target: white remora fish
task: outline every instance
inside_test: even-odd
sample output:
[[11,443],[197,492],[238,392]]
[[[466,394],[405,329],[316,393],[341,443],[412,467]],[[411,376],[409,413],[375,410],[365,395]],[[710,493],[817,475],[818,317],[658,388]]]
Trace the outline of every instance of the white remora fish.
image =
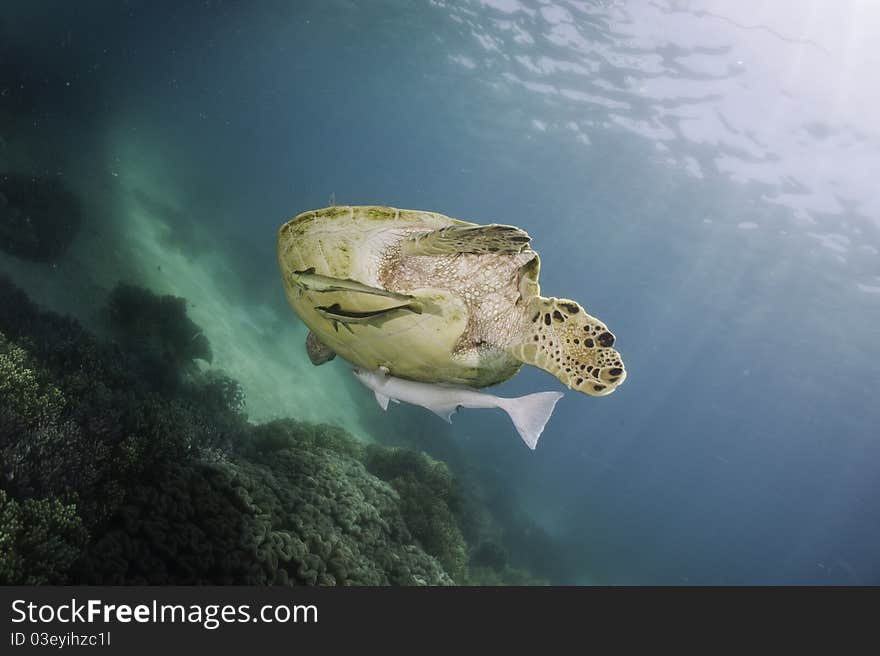
[[517,431],[530,449],[535,449],[538,440],[558,401],[564,395],[559,392],[540,392],[514,398],[504,398],[465,387],[417,382],[390,376],[383,371],[368,371],[354,367],[353,372],[360,382],[374,392],[377,401],[383,410],[387,410],[389,401],[404,402],[426,408],[451,423],[451,417],[459,407],[474,408],[500,408],[509,415]]

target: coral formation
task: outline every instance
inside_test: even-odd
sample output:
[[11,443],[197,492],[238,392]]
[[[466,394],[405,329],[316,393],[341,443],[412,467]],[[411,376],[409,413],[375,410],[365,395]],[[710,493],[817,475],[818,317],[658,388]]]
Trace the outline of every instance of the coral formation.
[[110,584],[133,583],[166,584],[232,583],[243,584],[382,585],[449,584],[453,582],[437,561],[414,544],[400,511],[400,498],[389,485],[368,474],[354,455],[360,451],[354,439],[335,429],[283,420],[254,428],[247,458],[227,455],[212,463],[170,467],[160,480],[137,486],[123,504],[119,517],[99,539],[84,564],[86,580]]
[[[6,583],[30,581],[89,583],[445,584],[454,582],[436,559],[419,546],[403,518],[401,497],[391,485],[368,473],[361,460],[365,450],[355,439],[336,427],[309,425],[287,420],[254,427],[245,420],[241,391],[232,379],[191,368],[169,387],[167,377],[151,377],[152,364],[143,351],[175,344],[173,337],[195,330],[184,311],[169,311],[147,339],[104,343],[83,330],[74,320],[39,311],[10,281],[0,280],[0,448],[4,516],[10,518],[0,541],[0,568]],[[125,290],[125,304],[143,298],[142,315],[154,312],[163,302],[143,290]],[[54,562],[35,549],[37,535],[55,534]],[[200,353],[176,350],[169,367]],[[118,307],[120,295],[114,294],[110,305]]]
[[142,287],[121,283],[111,291],[107,308],[107,318],[129,353],[153,352],[178,366],[194,359],[201,359],[211,363],[212,354],[209,342],[198,326],[187,317],[185,299],[169,295],[157,296]]
[[75,236],[81,221],[80,205],[75,196],[56,180],[18,173],[0,173],[0,249],[18,257],[38,261],[50,261],[62,256]]
[[50,500],[28,499],[20,503],[8,498],[7,493],[0,489],[0,585],[19,584],[63,584],[69,582],[68,572],[79,555],[88,537],[74,505],[64,505],[56,499]]
[[[307,424],[287,418],[256,426],[246,421],[243,392],[235,381],[217,371],[194,366],[192,360],[210,355],[210,345],[187,315],[183,299],[157,296],[141,288],[120,285],[111,293],[106,313],[113,341],[102,341],[69,318],[40,310],[8,280],[0,280],[0,583],[363,585],[426,585],[539,582],[510,567],[506,553],[482,539],[487,514],[467,499],[461,484],[444,463],[415,450],[363,443],[336,426]],[[471,553],[467,541],[481,544]]]
[[409,528],[424,549],[438,559],[447,571],[457,580],[461,580],[465,573],[468,559],[467,546],[458,521],[463,504],[458,492],[453,476],[445,464],[419,452],[370,444],[366,450],[366,464],[368,471],[391,484],[400,495],[402,500],[401,510]]
[[427,423],[417,408],[402,406],[395,408],[395,423],[390,427],[386,424],[372,424],[382,444],[400,449],[403,453],[420,452],[427,460],[440,461],[451,474],[455,500],[448,505],[469,549],[468,565],[464,576],[456,582],[474,585],[545,585],[569,581],[570,565],[560,544],[550,536],[520,508],[516,498],[509,495],[507,486],[503,485],[504,468],[468,458],[449,434],[444,434],[442,425]]

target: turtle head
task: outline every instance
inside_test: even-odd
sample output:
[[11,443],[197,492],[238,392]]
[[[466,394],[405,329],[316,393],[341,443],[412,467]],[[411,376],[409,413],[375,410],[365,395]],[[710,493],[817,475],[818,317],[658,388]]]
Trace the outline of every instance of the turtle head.
[[592,396],[602,396],[610,394],[626,380],[626,372],[621,356],[614,347],[616,337],[602,322],[588,314],[578,303],[567,299],[547,298],[535,295],[528,304],[524,330],[519,342],[510,351],[522,361],[548,371],[569,387]]

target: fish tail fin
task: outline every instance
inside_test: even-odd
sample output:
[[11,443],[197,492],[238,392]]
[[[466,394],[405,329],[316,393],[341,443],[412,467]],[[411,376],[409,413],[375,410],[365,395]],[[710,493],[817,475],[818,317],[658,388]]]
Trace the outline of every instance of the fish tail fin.
[[515,398],[499,399],[499,405],[510,417],[516,429],[528,447],[534,450],[538,440],[551,416],[557,402],[563,395],[562,392],[541,392]]

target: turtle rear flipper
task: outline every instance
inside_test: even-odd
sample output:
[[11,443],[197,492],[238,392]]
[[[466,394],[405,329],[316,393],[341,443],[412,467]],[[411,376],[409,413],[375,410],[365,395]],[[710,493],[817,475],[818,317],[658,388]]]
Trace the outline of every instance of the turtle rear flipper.
[[316,366],[318,366],[332,360],[336,357],[336,353],[331,349],[320,341],[320,340],[313,332],[309,331],[305,343],[308,356],[311,362]]
[[402,253],[407,256],[426,255],[450,255],[458,253],[480,254],[495,253],[503,255],[510,255],[522,252],[528,245],[530,237],[525,231],[513,226],[493,224],[481,226],[463,226],[455,225],[428,232],[414,234],[402,242]]
[[571,300],[536,296],[528,303],[527,327],[523,332],[522,341],[511,349],[512,354],[524,362],[548,371],[569,387],[592,396],[603,396],[611,393],[625,381],[626,373],[620,355],[613,347],[615,337],[602,322],[588,314],[579,304]]

